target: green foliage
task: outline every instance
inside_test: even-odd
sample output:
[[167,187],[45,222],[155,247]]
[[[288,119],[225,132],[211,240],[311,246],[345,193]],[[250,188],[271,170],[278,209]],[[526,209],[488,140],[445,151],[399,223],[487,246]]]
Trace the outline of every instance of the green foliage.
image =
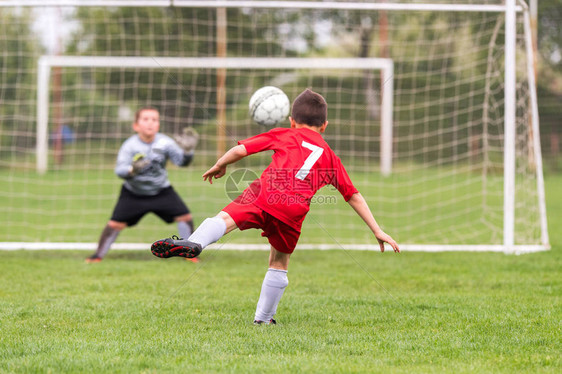
[[562,127],[560,123],[560,109],[562,101],[562,27],[562,0],[539,0],[538,5],[538,15],[537,24],[538,32],[537,41],[538,47],[538,61],[537,68],[538,78],[537,82],[538,88],[538,99],[541,129],[541,135],[543,154],[551,158],[545,165],[558,173],[562,168],[559,164],[560,156],[560,140],[562,133]]
[[125,8],[99,8],[79,7],[76,16],[82,27],[75,34],[72,41],[67,49],[70,54],[96,54],[112,56],[182,56],[187,51],[196,51],[212,53],[214,49],[209,50],[209,45],[200,45],[196,40],[180,37],[184,34],[190,34],[201,32],[205,33],[209,30],[202,29],[196,30],[183,29],[185,25],[181,20],[197,19],[199,15],[191,13],[207,13],[211,10],[182,8],[135,7]]
[[[562,73],[562,29],[560,25],[562,21],[562,0],[540,0],[538,3],[538,18],[537,22],[538,32],[538,50],[544,61],[559,73]],[[554,55],[558,55],[558,59],[553,59]]]
[[17,119],[21,113],[31,117],[35,112],[34,100],[37,94],[32,88],[36,79],[35,72],[36,59],[40,52],[39,43],[33,35],[31,28],[32,20],[30,9],[15,10],[8,8],[3,8],[0,12],[0,22],[2,33],[0,39],[0,75],[1,79],[0,90],[0,154],[6,152],[10,146],[27,146],[13,135],[26,131]]
[[[67,54],[114,56],[174,57],[215,57],[217,48],[216,33],[216,10],[200,8],[93,8],[83,7],[78,9],[76,16],[82,26],[75,33],[67,48]],[[216,71],[200,69],[196,71],[189,69],[171,71],[161,68],[139,70],[131,69],[112,69],[108,72],[103,69],[95,70],[88,76],[79,76],[68,71],[65,84],[82,82],[86,87],[89,83],[99,87],[93,95],[98,97],[94,100],[83,100],[77,105],[92,112],[91,103],[102,106],[104,100],[133,108],[133,110],[148,103],[159,103],[161,117],[182,119],[184,126],[210,120],[216,115],[216,96],[209,94],[208,87],[217,87]],[[275,21],[256,23],[256,27],[239,27],[245,24],[253,24],[256,16],[266,16],[260,11],[245,12],[240,9],[228,9],[228,28],[229,40],[227,54],[241,57],[275,55],[283,54],[283,48],[273,39],[274,33],[270,25],[276,25]],[[70,108],[67,115],[73,115],[77,108]],[[269,18],[277,17],[275,12],[267,12]],[[113,82],[113,86],[106,88],[106,82]],[[205,108],[198,108],[199,103],[205,103]],[[234,99],[229,95],[229,103]]]

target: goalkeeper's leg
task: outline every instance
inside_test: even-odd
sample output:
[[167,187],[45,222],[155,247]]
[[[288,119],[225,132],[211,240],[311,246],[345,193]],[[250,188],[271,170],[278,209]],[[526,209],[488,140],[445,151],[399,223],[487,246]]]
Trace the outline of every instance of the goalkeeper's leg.
[[194,230],[194,226],[191,214],[187,214],[175,218],[175,219],[177,225],[179,236],[183,238],[189,238],[193,232]]
[[105,256],[109,250],[111,246],[115,241],[122,230],[127,226],[126,223],[114,221],[109,221],[101,233],[96,252],[91,256],[86,259],[87,262],[100,262]]
[[[188,214],[175,218],[177,226],[179,236],[183,238],[189,238],[194,230],[194,226],[191,214]],[[197,257],[191,258],[187,258],[185,259],[196,263],[200,261]]]

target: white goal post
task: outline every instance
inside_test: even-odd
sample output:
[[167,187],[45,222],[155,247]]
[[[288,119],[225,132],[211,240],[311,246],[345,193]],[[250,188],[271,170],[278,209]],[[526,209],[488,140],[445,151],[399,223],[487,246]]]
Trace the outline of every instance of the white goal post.
[[[8,0],[0,3],[15,20],[26,6],[38,14],[43,7],[93,8],[71,15],[80,27],[65,36],[70,47],[57,55],[44,55],[39,36],[14,36],[0,23],[0,42],[7,39],[6,63],[11,63],[0,77],[5,110],[0,111],[1,136],[0,171],[8,186],[0,194],[6,201],[2,249],[92,249],[118,183],[111,169],[117,147],[130,133],[129,123],[133,109],[146,104],[161,108],[166,133],[175,133],[185,126],[200,126],[202,136],[197,160],[187,170],[170,169],[172,183],[182,191],[198,219],[225,201],[202,187],[197,169],[223,145],[215,127],[225,122],[219,115],[218,71],[233,70],[225,85],[234,92],[227,105],[232,141],[266,131],[244,118],[244,100],[252,91],[281,77],[293,76],[283,89],[293,97],[305,87],[313,87],[328,97],[331,128],[324,137],[339,156],[385,229],[408,251],[488,251],[519,254],[549,249],[535,74],[528,6],[521,0],[503,0],[495,4],[415,2],[315,1],[161,0]],[[357,218],[340,200],[335,208],[326,203],[313,206],[306,224],[323,232],[303,237],[299,249],[341,249],[380,250],[364,226],[359,233]],[[124,233],[112,249],[139,249],[162,228],[150,227],[137,237]],[[219,246],[223,249],[268,249],[255,239],[246,240],[242,235]],[[61,163],[49,142],[61,147],[63,127],[70,128],[79,140],[64,146],[66,159]],[[219,54],[219,12],[225,16],[229,11],[222,32],[229,31],[224,55]],[[267,164],[263,155],[249,162],[258,171]],[[314,35],[319,30],[329,34],[327,44]],[[22,234],[27,226],[39,234]],[[72,217],[57,221],[57,214]]]
[[393,63],[391,59],[385,58],[238,58],[231,57],[217,58],[130,57],[62,56],[42,56],[38,62],[37,103],[37,143],[36,164],[37,170],[41,175],[48,170],[48,143],[49,95],[51,67],[60,67],[150,68],[163,69],[170,68],[193,69],[310,69],[362,70],[382,72],[381,90],[381,119],[380,170],[383,175],[390,175],[392,167],[392,118],[393,96]]

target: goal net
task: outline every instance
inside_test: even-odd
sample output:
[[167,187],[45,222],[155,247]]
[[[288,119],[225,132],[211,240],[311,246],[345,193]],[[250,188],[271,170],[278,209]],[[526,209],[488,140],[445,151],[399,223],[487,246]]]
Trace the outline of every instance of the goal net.
[[[119,1],[61,2],[47,1],[39,8],[34,1],[19,1],[17,6],[2,5],[0,16],[0,190],[0,248],[93,248],[116,202],[122,181],[113,173],[117,151],[124,140],[131,136],[134,111],[146,105],[160,109],[161,132],[172,135],[191,125],[201,135],[194,162],[188,168],[168,167],[170,181],[192,211],[196,225],[222,209],[269,164],[271,154],[253,155],[231,166],[224,179],[211,186],[203,182],[201,175],[224,151],[241,139],[269,130],[249,120],[248,99],[260,86],[273,85],[282,88],[292,101],[307,86],[327,98],[329,125],[324,137],[343,162],[357,188],[364,195],[380,225],[407,250],[481,250],[525,252],[548,249],[538,123],[525,4],[482,2],[373,3],[367,2],[262,2],[250,1],[207,2],[177,1],[130,2],[124,8]],[[377,249],[376,240],[362,221],[333,188],[324,188],[316,194],[299,243],[301,248]],[[113,248],[143,248],[154,240],[174,234],[177,229],[148,214],[136,227],[123,231]],[[265,248],[266,241],[254,230],[227,235],[219,244],[222,248]]]

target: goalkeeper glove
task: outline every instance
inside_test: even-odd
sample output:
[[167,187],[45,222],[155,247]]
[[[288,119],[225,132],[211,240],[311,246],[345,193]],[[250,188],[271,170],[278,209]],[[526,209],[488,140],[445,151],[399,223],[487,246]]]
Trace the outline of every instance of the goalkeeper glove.
[[187,127],[183,129],[183,134],[178,135],[174,135],[174,139],[178,145],[182,148],[185,153],[192,153],[197,145],[199,140],[199,136],[197,132],[191,127]]
[[145,155],[141,153],[138,153],[134,155],[132,164],[130,168],[130,173],[132,176],[136,175],[145,171],[151,163],[151,161],[145,158]]

